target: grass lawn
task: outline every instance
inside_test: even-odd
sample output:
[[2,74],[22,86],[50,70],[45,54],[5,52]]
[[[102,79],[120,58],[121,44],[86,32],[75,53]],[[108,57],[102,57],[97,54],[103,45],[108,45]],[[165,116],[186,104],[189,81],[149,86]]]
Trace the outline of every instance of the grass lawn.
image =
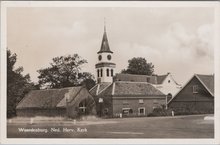
[[[214,120],[204,120],[205,115],[194,115],[192,116],[163,117],[153,117],[131,118],[123,118],[105,119],[87,120],[74,122],[72,121],[60,121],[56,122],[52,121],[46,122],[39,122],[31,124],[27,122],[12,122],[8,123],[7,128],[7,137],[10,138],[214,138]],[[19,132],[18,128],[32,129],[31,128],[38,129],[36,128],[47,130],[47,132]]]

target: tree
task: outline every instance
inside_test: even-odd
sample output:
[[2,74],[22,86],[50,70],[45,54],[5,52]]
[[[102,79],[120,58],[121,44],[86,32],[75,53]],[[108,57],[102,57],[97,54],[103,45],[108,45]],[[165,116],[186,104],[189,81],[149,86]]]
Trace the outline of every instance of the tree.
[[128,65],[127,69],[123,69],[121,72],[122,73],[131,74],[146,75],[152,75],[154,71],[154,65],[151,63],[147,63],[146,59],[141,57],[135,57],[129,60],[128,61],[129,65]]
[[22,76],[23,68],[24,67],[19,67],[16,69],[15,70],[14,66],[17,60],[17,56],[16,54],[12,54],[10,50],[7,50],[7,117],[12,117],[16,115],[16,107],[18,103],[22,100],[26,93],[28,93],[31,89],[35,89],[34,83],[31,82],[29,74],[23,75]]
[[[81,66],[87,62],[86,60],[81,58],[78,54],[74,54],[72,55],[71,55],[56,57],[52,59],[52,63],[50,63],[50,66],[46,68],[38,70],[38,72],[40,75],[38,77],[40,86],[46,88],[60,88],[67,87],[78,86],[86,83],[89,79],[91,84],[92,79],[94,82],[94,78],[92,74],[85,72],[81,72]],[[90,87],[89,88],[91,87],[90,84],[89,84],[85,85]]]
[[84,85],[89,91],[94,85],[95,87],[96,82],[93,80],[95,79],[93,75],[87,72],[82,72],[84,73],[80,73],[79,76],[79,78],[82,80],[79,82],[83,82],[80,84]]

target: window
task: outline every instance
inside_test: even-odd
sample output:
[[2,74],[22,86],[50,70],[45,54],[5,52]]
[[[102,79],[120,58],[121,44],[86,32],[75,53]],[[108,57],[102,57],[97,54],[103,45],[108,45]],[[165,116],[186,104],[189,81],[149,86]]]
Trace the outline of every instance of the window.
[[147,82],[150,82],[150,78],[148,76],[146,79]]
[[111,76],[113,76],[113,69],[111,69]]
[[99,61],[101,61],[102,57],[100,54],[98,57]]
[[145,115],[145,108],[144,107],[140,107],[139,109],[138,107],[138,114],[139,116],[144,115]]
[[97,75],[99,78],[99,68],[97,71]]
[[153,100],[153,104],[158,104],[158,100]]
[[144,100],[143,99],[139,99],[139,104],[143,104],[144,102]]
[[108,77],[109,75],[109,69],[106,69],[106,73]]
[[107,115],[108,115],[109,110],[107,109],[109,108],[105,108],[104,110],[104,114]]
[[111,55],[108,55],[107,58],[109,60],[111,60]]
[[170,83],[170,80],[168,80],[168,83]]
[[129,104],[127,100],[123,100],[122,104],[123,102],[123,105],[128,105]]
[[85,100],[79,103],[79,113],[82,114],[86,114],[86,101]]
[[198,93],[198,89],[199,89],[198,85],[193,85],[193,93]]
[[155,99],[154,101],[153,99],[153,109],[159,107],[160,106],[158,102],[159,101]]
[[130,108],[122,108],[122,114],[125,116],[130,116],[128,115],[133,113],[133,110]]
[[100,75],[102,78],[103,74],[103,70],[101,68],[101,72],[99,73],[101,73]]

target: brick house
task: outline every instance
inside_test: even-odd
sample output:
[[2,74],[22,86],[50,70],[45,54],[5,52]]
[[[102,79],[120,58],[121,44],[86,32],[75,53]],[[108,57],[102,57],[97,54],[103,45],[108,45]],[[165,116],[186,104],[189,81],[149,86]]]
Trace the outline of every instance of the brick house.
[[214,75],[205,75],[195,74],[186,84],[174,97],[174,98],[169,101],[168,103],[168,107],[172,109],[177,114],[190,114],[209,113],[214,113]]
[[33,90],[28,93],[19,103],[16,108],[17,117],[18,116],[66,116],[71,118],[75,118],[79,115],[96,114],[95,105],[94,99],[93,98],[86,88],[84,87],[78,86],[80,87],[73,87],[58,89]]
[[165,106],[167,100],[166,95],[165,95],[160,91],[150,84],[145,82],[132,82],[116,81],[112,83],[100,83],[98,84],[90,90],[90,93],[94,96],[96,103],[97,110],[97,114],[101,116],[116,117],[120,116],[119,115],[119,114],[123,114],[123,116],[146,116],[153,111],[154,108],[160,107],[163,105]]
[[168,95],[170,100],[182,87],[182,86],[176,82],[171,73],[168,72],[167,74],[163,75],[150,75],[152,76],[144,75],[126,74],[116,74],[113,79],[115,81],[121,81],[138,82],[147,82],[153,85],[154,86],[166,95]]

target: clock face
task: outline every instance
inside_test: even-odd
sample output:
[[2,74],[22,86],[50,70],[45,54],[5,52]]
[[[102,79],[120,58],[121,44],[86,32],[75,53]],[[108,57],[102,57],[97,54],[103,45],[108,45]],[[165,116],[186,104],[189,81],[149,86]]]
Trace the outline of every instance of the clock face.
[[111,55],[108,55],[107,58],[109,60],[111,60]]
[[102,59],[102,56],[100,54],[98,57],[99,61],[103,60]]

